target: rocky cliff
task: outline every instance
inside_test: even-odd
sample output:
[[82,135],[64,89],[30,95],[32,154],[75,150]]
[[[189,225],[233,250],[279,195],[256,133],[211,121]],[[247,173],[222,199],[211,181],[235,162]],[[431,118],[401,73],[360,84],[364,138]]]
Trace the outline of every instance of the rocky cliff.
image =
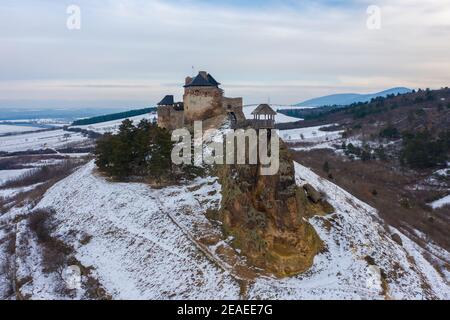
[[306,218],[316,214],[325,214],[333,209],[324,201],[316,199],[314,202],[305,189],[296,185],[293,162],[286,147],[281,142],[280,147],[280,169],[277,175],[269,176],[259,175],[259,165],[223,165],[218,169],[222,190],[222,204],[219,218],[222,222],[225,233],[234,237],[233,245],[241,250],[251,264],[268,272],[280,277],[301,273],[309,269],[312,265],[314,256],[322,249],[322,242],[312,226],[307,222]]

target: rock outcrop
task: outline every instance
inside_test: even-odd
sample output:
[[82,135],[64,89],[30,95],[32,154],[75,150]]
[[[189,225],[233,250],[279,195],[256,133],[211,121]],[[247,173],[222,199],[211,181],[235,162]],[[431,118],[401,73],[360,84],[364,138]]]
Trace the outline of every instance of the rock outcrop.
[[322,249],[322,242],[313,227],[305,219],[315,214],[324,214],[331,209],[324,204],[318,198],[315,204],[304,189],[296,185],[293,162],[286,147],[282,142],[280,148],[280,169],[277,175],[269,176],[258,175],[260,165],[224,165],[219,167],[219,175],[222,186],[222,204],[219,216],[225,233],[234,237],[233,243],[248,259],[251,264],[268,272],[280,277],[287,276],[303,272],[309,269],[312,265],[314,256]]

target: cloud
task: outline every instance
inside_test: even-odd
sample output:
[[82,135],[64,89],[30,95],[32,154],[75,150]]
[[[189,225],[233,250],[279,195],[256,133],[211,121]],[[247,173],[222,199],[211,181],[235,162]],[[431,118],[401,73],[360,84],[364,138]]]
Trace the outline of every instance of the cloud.
[[[450,71],[449,56],[450,6],[446,0],[314,1],[265,1],[261,4],[251,2],[243,6],[237,1],[226,4],[220,1],[178,1],[108,0],[97,2],[83,0],[75,1],[81,7],[82,21],[80,32],[66,30],[66,6],[73,1],[6,1],[0,14],[2,58],[0,62],[0,100],[26,99],[40,101],[56,99],[143,101],[155,104],[165,92],[181,95],[181,85],[185,76],[192,73],[192,68],[210,70],[222,83],[228,95],[242,95],[247,103],[266,101],[268,96],[280,103],[293,103],[316,95],[350,91],[368,92],[393,86],[436,87],[448,85]],[[382,30],[366,29],[367,5],[379,5],[382,11]]]

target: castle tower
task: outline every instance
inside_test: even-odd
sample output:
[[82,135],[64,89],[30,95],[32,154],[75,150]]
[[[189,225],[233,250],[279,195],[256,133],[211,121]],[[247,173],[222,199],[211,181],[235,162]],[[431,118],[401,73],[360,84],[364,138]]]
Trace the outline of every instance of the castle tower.
[[182,127],[184,123],[184,117],[183,104],[174,102],[174,95],[167,95],[156,105],[158,106],[157,111],[157,116],[158,126],[169,130],[173,130]]
[[211,75],[204,71],[200,71],[198,75],[193,78],[187,77],[184,87],[185,91],[183,96],[184,108],[184,119],[185,123],[189,124],[196,120],[202,120],[219,115],[224,114],[223,103],[223,90],[219,88],[220,83],[217,82]]

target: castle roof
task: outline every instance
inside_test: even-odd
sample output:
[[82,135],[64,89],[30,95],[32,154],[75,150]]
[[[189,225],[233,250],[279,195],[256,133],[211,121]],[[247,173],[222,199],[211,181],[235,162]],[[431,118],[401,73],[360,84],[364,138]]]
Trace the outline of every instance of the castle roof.
[[167,95],[156,105],[160,106],[167,105],[173,105],[174,103],[174,96],[172,95]]
[[214,87],[218,87],[220,84],[208,73],[201,71],[200,71],[198,75],[189,83],[184,86],[185,87],[194,87],[201,86]]
[[255,115],[276,115],[277,113],[267,104],[261,104],[250,114]]
[[221,84],[215,80],[211,75],[211,74],[208,73],[207,78],[210,83],[216,86],[218,86]]

